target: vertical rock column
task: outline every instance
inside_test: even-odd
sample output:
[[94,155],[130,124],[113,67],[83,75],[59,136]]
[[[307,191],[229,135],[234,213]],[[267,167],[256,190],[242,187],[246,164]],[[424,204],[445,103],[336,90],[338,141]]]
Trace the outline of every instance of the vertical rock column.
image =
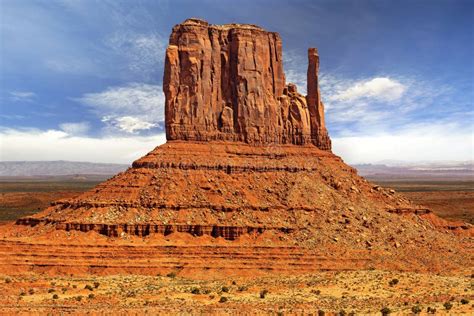
[[308,53],[307,87],[307,94],[306,98],[307,104],[310,114],[311,138],[314,145],[323,150],[331,150],[331,141],[325,126],[324,111],[324,106],[321,100],[321,96],[318,79],[319,67],[319,56],[316,48],[309,48]]

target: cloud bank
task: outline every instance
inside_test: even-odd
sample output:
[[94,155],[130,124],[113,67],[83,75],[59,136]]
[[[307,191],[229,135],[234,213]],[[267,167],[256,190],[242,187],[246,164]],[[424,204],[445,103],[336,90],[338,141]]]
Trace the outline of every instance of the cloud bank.
[[[158,134],[151,136],[115,136],[100,138],[96,138],[71,134],[67,132],[58,130],[25,130],[5,129],[0,131],[1,146],[0,157],[1,161],[22,160],[63,160],[120,163],[130,163],[166,141],[165,134]],[[428,125],[409,128],[391,134],[385,133],[361,136],[333,137],[333,152],[342,157],[347,163],[372,163],[388,159],[412,161],[455,160],[474,160],[474,132],[466,133],[457,124]],[[446,129],[450,130],[450,133],[446,133]]]
[[150,151],[157,146],[164,143],[166,139],[164,134],[160,134],[146,137],[137,136],[133,137],[115,137],[95,138],[84,136],[75,136],[59,130],[19,130],[7,129],[0,132],[1,145],[0,160],[3,161],[60,160],[81,161],[111,163],[130,163]]
[[131,83],[124,86],[118,86],[110,87],[103,91],[94,93],[87,93],[75,100],[91,109],[94,113],[100,117],[101,121],[107,125],[110,133],[118,132],[122,132],[130,134],[135,134],[141,131],[145,131],[155,127],[159,127],[164,118],[164,106],[165,98],[160,85],[156,85],[140,83]]

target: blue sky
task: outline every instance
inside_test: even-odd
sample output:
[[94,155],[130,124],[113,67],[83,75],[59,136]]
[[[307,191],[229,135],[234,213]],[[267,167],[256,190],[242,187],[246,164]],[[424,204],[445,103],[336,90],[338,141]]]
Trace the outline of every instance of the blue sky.
[[373,162],[385,160],[474,160],[473,113],[474,91],[474,1],[363,1],[262,1],[190,1],[0,0],[1,45],[0,63],[0,160],[67,160],[129,163],[165,141],[163,133],[163,107],[162,80],[164,53],[172,26],[190,17],[201,17],[213,24],[238,22],[257,24],[269,30],[279,32],[282,38],[287,81],[297,83],[301,92],[305,92],[307,47],[318,47],[321,58],[321,87],[326,108],[326,118],[335,151],[350,163]]

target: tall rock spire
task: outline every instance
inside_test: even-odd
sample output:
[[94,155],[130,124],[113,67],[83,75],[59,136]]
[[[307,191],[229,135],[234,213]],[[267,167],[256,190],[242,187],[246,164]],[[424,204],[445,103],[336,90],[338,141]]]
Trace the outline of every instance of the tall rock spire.
[[309,107],[311,122],[311,137],[313,144],[322,149],[327,150],[331,150],[331,141],[329,137],[325,126],[324,111],[324,106],[321,99],[321,93],[320,93],[318,77],[319,73],[319,57],[317,48],[309,48],[308,53],[307,87],[307,94],[306,98],[308,109]]

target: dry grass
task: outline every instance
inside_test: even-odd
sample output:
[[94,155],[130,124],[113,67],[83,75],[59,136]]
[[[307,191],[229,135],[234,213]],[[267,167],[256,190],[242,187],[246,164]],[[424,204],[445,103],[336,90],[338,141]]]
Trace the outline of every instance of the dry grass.
[[[106,310],[112,313],[137,310],[152,312],[163,311],[193,314],[200,312],[226,313],[231,311],[248,312],[262,311],[287,314],[315,312],[322,310],[329,312],[345,311],[366,314],[376,313],[386,306],[395,313],[410,314],[413,306],[420,306],[423,312],[429,307],[438,311],[445,311],[444,303],[449,302],[453,305],[450,314],[468,314],[474,311],[472,303],[462,304],[474,300],[474,286],[470,275],[450,276],[441,276],[425,274],[373,271],[358,271],[356,272],[332,272],[286,277],[234,278],[206,281],[164,276],[140,276],[136,275],[99,277],[48,277],[40,275],[34,275],[10,277],[4,276],[0,277],[0,291],[5,294],[0,298],[0,313],[26,311],[40,312],[63,311],[73,312]],[[400,281],[393,285],[394,278]],[[263,298],[261,293],[267,291]]]

